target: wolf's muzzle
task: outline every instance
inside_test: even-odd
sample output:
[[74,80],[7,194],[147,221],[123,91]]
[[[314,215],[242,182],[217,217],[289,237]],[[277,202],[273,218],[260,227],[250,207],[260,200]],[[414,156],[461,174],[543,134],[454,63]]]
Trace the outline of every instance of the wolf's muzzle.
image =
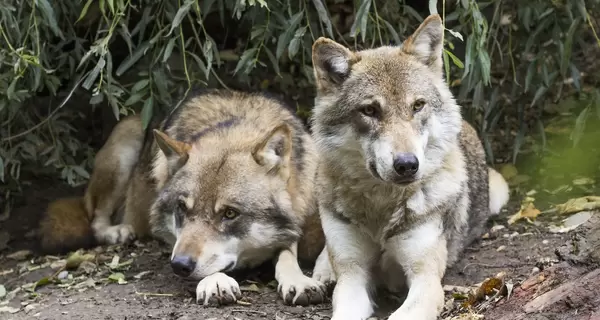
[[394,170],[398,176],[398,180],[403,182],[407,182],[413,179],[419,168],[419,163],[418,159],[414,153],[407,153],[401,152],[394,155],[393,164]]
[[192,257],[188,256],[175,256],[171,261],[171,266],[174,273],[179,276],[185,278],[190,276],[194,272],[196,265],[196,261]]

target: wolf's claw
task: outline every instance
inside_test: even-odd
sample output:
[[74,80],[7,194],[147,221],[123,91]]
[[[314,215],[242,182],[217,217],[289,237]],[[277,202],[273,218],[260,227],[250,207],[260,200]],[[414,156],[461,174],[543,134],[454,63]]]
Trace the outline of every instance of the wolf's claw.
[[301,274],[288,274],[290,275],[283,276],[281,282],[278,286],[278,291],[284,302],[291,305],[302,305],[304,306],[312,304],[319,304],[325,302],[327,294],[327,287],[321,282]]
[[222,273],[216,273],[203,279],[198,283],[196,291],[196,301],[205,305],[223,305],[235,303],[241,296],[241,292],[238,284],[236,280]]

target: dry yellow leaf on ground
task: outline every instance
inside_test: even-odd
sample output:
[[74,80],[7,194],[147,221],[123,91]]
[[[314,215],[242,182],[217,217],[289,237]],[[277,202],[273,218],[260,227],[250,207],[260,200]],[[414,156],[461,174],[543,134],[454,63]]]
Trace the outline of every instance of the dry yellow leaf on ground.
[[512,224],[521,219],[525,219],[530,222],[536,218],[541,212],[539,209],[535,208],[534,201],[535,199],[531,197],[526,197],[523,201],[521,205],[520,210],[515,214],[508,218],[508,224]]
[[585,211],[600,210],[600,196],[587,196],[579,198],[571,199],[566,202],[562,204],[556,205],[555,207],[558,213],[563,214],[569,214],[576,213],[581,211]]

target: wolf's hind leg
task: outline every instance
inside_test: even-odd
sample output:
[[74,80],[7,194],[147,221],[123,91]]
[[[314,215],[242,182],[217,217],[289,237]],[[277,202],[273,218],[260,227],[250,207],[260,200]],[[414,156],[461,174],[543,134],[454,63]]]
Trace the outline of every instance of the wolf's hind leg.
[[123,204],[128,184],[139,155],[143,141],[143,134],[140,117],[132,116],[121,120],[113,130],[107,141],[98,152],[94,161],[94,167],[91,179],[85,195],[85,202],[88,212],[93,213],[92,227],[96,240],[103,244],[113,244],[127,242],[135,237],[131,226],[118,224],[112,226],[112,218],[115,213]]

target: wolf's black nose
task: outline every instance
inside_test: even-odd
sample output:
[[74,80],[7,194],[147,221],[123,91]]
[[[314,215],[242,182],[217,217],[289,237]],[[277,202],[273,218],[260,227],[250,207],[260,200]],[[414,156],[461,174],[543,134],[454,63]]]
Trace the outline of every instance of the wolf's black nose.
[[394,157],[393,165],[394,169],[399,176],[403,178],[409,178],[416,174],[419,168],[419,162],[416,156],[412,153],[397,153]]
[[186,277],[190,276],[193,272],[195,268],[196,264],[195,260],[189,256],[175,256],[170,263],[174,273],[182,277]]

